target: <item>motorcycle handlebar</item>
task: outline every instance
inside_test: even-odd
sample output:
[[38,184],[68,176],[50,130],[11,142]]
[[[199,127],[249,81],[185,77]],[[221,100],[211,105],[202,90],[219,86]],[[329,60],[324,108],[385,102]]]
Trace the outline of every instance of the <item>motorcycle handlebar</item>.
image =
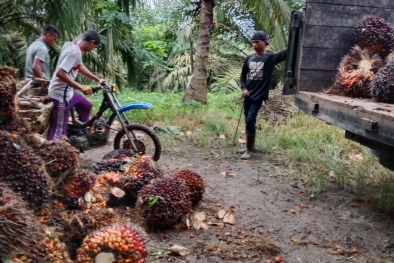
[[99,92],[102,88],[101,86],[95,86],[93,87],[92,88],[92,92],[95,93]]

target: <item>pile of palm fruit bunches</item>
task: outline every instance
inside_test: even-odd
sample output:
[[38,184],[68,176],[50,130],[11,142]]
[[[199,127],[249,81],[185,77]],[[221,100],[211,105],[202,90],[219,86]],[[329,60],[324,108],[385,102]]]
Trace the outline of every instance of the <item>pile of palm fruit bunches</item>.
[[352,37],[354,45],[351,49],[342,59],[338,67],[338,71],[334,79],[334,83],[331,88],[327,90],[327,93],[354,97],[374,98],[378,102],[394,103],[394,62],[393,58],[394,40],[394,29],[392,25],[387,22],[382,18],[372,17],[368,17],[361,20],[356,26],[353,31]]
[[[165,175],[149,157],[136,156],[131,150],[119,150],[107,154],[89,170],[80,168],[78,151],[65,141],[48,141],[38,134],[32,133],[31,124],[18,116],[18,100],[15,95],[17,90],[15,73],[10,67],[0,66],[0,262],[30,262],[34,263],[95,262],[99,257],[111,255],[115,262],[143,263],[147,261],[146,238],[142,227],[132,226],[131,222],[150,227],[171,227],[184,219],[194,206],[198,205],[202,199],[205,187],[203,178],[193,171],[183,170]],[[131,214],[129,207],[135,208]]]

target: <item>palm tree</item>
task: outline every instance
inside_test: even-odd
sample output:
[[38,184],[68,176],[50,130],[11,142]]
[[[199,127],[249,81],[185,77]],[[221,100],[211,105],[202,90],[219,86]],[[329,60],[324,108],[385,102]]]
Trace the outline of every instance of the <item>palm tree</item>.
[[213,19],[213,14],[214,0],[200,0],[201,8],[201,12],[198,37],[197,48],[194,71],[183,98],[184,103],[186,101],[194,100],[203,104],[207,104],[207,85],[208,67],[209,51],[210,37]]

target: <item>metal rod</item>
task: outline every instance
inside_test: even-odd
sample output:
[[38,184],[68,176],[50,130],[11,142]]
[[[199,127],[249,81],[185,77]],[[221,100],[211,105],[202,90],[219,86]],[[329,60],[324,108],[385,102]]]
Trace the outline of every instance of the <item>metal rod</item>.
[[243,98],[242,106],[238,122],[236,130],[234,136],[232,146],[230,158],[232,158],[233,154],[233,150],[235,142],[236,137],[238,130],[240,122],[244,108],[244,104],[245,100]]

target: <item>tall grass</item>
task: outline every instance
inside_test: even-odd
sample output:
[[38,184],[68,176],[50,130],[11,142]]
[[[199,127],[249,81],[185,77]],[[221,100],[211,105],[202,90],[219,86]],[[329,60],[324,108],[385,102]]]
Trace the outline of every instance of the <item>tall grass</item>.
[[[309,194],[313,197],[325,189],[326,182],[334,178],[340,187],[349,187],[355,190],[355,198],[369,201],[384,211],[394,211],[394,173],[383,167],[379,164],[377,158],[370,153],[369,149],[349,140],[345,139],[343,130],[300,113],[284,122],[278,123],[258,118],[256,146],[257,150],[263,153],[262,158],[279,166],[284,174],[302,179],[309,184]],[[185,156],[193,156],[197,151],[213,158],[228,158],[241,109],[239,102],[239,94],[228,94],[208,95],[209,104],[204,106],[198,103],[181,103],[182,94],[137,93],[127,90],[117,95],[122,104],[135,101],[143,101],[152,103],[154,108],[147,110],[135,110],[127,113],[132,122],[142,123],[152,126],[178,126],[182,134],[161,134],[160,137],[165,150],[171,154],[177,154]],[[244,121],[242,117],[236,141],[238,145],[238,137],[244,137]],[[101,100],[100,95],[96,95],[91,99],[96,110]]]

